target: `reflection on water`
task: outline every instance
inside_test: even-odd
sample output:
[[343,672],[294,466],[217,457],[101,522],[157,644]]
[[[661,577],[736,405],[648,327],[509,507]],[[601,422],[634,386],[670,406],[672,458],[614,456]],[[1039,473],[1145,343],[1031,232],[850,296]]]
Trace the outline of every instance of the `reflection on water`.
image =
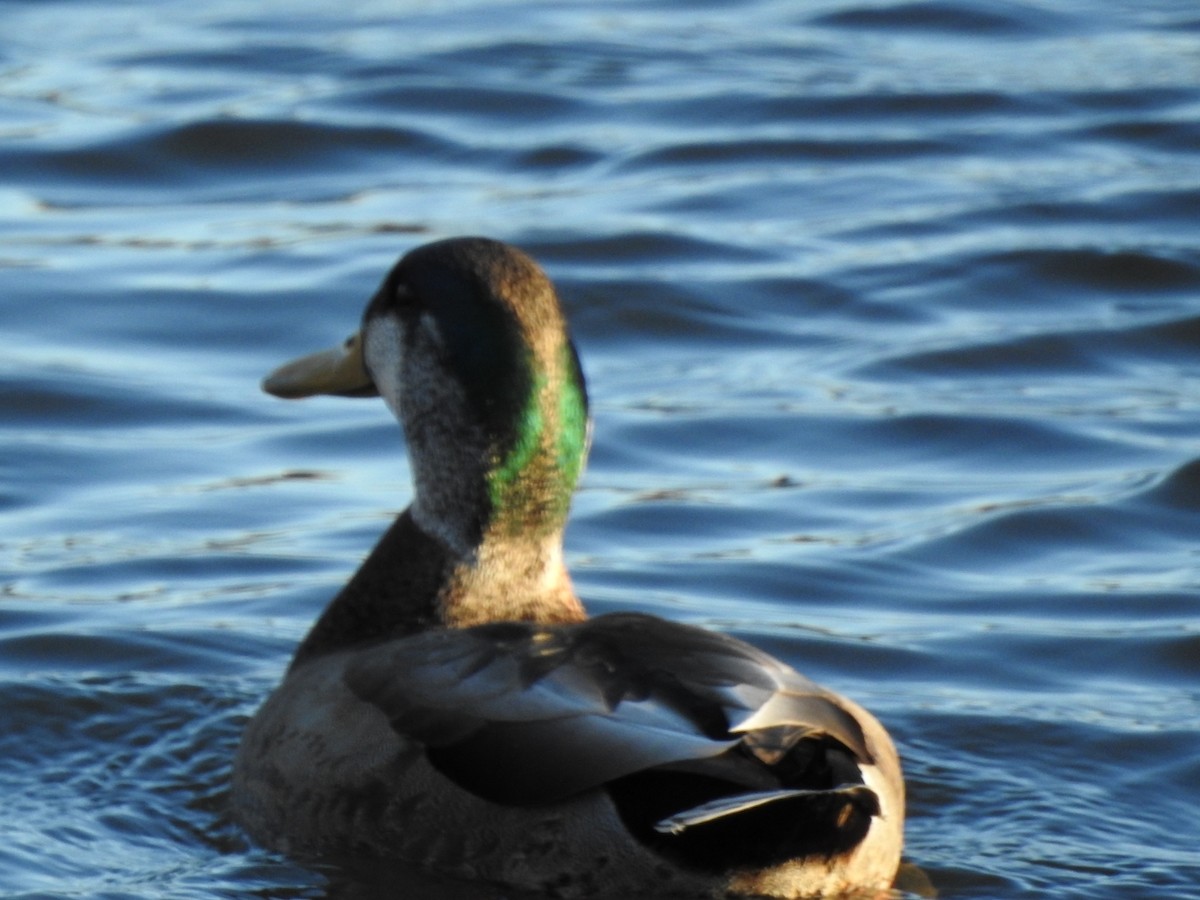
[[[276,363],[351,330],[380,273],[404,249],[435,236],[481,232],[525,246],[561,285],[596,401],[596,444],[567,539],[577,584],[594,611],[633,608],[728,628],[877,711],[906,757],[912,809],[908,854],[944,897],[1195,897],[1200,646],[1195,519],[1199,507],[1200,169],[1195,160],[1200,18],[1181,5],[894,3],[704,5],[439,4],[109,4],[48,2],[5,6],[6,50],[0,63],[0,220],[7,350],[0,362],[0,660],[0,789],[11,831],[0,852],[0,891],[25,896],[369,896],[397,876],[296,863],[249,847],[224,812],[229,761],[242,724],[280,674],[296,641],[409,495],[402,441],[378,402],[273,402],[256,385]],[[407,873],[406,896],[493,895]]]

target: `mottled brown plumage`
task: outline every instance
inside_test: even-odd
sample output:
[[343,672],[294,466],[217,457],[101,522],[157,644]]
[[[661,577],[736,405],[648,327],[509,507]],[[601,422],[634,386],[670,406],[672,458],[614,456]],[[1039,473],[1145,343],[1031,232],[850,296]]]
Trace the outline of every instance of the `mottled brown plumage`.
[[791,898],[887,888],[898,866],[904,813],[903,782],[893,744],[877,721],[855,703],[815,685],[778,660],[732,637],[632,612],[587,619],[562,561],[562,531],[588,443],[587,397],[579,364],[551,285],[528,256],[497,242],[472,237],[426,245],[401,259],[368,305],[361,334],[337,350],[300,360],[274,373],[264,385],[275,394],[381,394],[404,424],[416,486],[413,500],[301,643],[287,676],[247,727],[235,765],[233,796],[237,818],[262,842],[296,853],[393,859],[464,877],[566,896],[763,894]]

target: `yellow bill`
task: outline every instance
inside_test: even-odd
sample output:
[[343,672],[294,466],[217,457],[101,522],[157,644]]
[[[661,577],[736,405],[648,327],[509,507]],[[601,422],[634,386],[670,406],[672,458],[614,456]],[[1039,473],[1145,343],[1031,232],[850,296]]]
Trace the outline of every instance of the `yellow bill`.
[[361,334],[356,333],[339,346],[304,356],[284,364],[269,374],[261,383],[264,391],[280,398],[295,399],[321,394],[349,396],[368,396],[378,393],[364,365]]

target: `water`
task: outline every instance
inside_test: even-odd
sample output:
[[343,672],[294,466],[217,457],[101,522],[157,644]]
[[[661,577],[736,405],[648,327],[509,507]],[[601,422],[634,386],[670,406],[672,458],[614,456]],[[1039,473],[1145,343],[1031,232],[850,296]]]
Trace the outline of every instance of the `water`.
[[[391,259],[414,244],[450,234],[486,233],[529,249],[561,285],[596,401],[596,443],[567,542],[577,584],[593,611],[636,608],[726,629],[755,641],[874,710],[898,738],[912,797],[907,854],[945,898],[1200,898],[1200,216],[1200,14],[1187,2],[946,2],[456,3],[10,2],[0,3],[0,259],[6,349],[0,360],[0,797],[5,813],[0,894],[24,897],[361,897],[369,877],[295,863],[249,846],[225,814],[229,764],[242,724],[278,678],[296,641],[408,496],[408,471],[395,427],[377,401],[279,402],[259,393],[257,379],[278,362],[346,335]],[[461,897],[462,886],[413,881],[405,896]]]

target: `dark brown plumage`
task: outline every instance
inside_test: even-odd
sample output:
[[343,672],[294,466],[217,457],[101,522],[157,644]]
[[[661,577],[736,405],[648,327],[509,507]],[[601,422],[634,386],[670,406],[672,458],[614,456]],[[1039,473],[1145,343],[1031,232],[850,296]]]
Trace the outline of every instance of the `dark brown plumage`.
[[858,705],[812,683],[778,660],[733,637],[632,612],[587,619],[562,562],[562,528],[588,443],[587,396],[577,358],[550,283],[528,257],[498,242],[475,238],[429,244],[401,259],[369,303],[361,334],[336,350],[289,364],[268,379],[267,389],[285,396],[379,393],[403,421],[416,483],[416,496],[302,642],[284,682],[249,724],[236,760],[233,795],[237,817],[260,841],[295,852],[392,858],[457,875],[570,896],[731,893],[799,897],[889,886],[898,865],[903,825],[903,784],[894,747],[879,723]]

